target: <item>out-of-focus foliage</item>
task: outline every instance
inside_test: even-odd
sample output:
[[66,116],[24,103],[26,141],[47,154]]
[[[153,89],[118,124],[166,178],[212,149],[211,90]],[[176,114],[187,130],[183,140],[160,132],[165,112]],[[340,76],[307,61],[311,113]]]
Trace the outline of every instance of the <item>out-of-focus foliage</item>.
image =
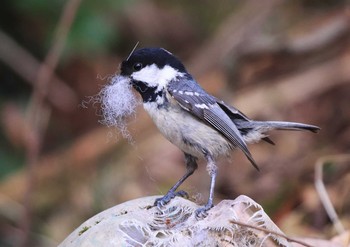
[[[118,44],[119,29],[118,29],[115,16],[119,15],[122,8],[127,4],[131,4],[135,1],[117,0],[114,1],[110,0],[99,1],[87,0],[82,3],[72,28],[69,34],[65,52],[66,56],[82,56],[90,58],[102,52],[107,52],[113,45]],[[56,0],[52,1],[29,0],[27,1],[12,1],[13,8],[30,23],[24,24],[22,22],[21,28],[25,28],[28,24],[32,27],[37,25],[39,29],[39,36],[37,41],[40,45],[44,44],[46,49],[51,45],[53,32],[65,3],[65,1]]]

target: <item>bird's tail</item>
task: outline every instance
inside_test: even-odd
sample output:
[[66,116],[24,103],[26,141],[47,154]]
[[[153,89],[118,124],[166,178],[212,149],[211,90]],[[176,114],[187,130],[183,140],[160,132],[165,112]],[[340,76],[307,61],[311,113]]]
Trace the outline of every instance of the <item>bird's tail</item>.
[[[317,126],[306,124],[294,122],[274,121],[251,121],[249,122],[245,122],[248,124],[250,128],[254,128],[266,130],[266,131],[275,129],[278,130],[307,130],[316,133],[321,129]],[[247,127],[249,127],[248,126],[244,126]]]

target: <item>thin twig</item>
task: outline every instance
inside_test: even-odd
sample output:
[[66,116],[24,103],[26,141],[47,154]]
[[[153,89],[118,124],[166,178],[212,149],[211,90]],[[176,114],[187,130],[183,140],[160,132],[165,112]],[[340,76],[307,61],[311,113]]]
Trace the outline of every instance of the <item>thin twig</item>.
[[345,229],[339,218],[331,201],[328,194],[323,181],[323,167],[326,162],[330,162],[330,161],[339,163],[340,162],[349,162],[350,160],[350,154],[343,154],[341,155],[332,155],[319,158],[316,163],[315,168],[315,186],[318,193],[320,199],[328,215],[334,226],[334,227],[338,234],[344,233]]
[[21,244],[23,246],[30,246],[30,231],[32,224],[32,200],[34,188],[34,184],[36,179],[36,168],[39,158],[41,150],[43,137],[46,131],[51,109],[48,105],[45,104],[45,98],[47,97],[50,80],[57,65],[65,43],[67,35],[69,31],[77,10],[80,4],[81,0],[69,0],[66,4],[60,18],[54,38],[54,42],[49,51],[43,63],[40,67],[38,74],[37,79],[31,99],[27,114],[28,129],[26,139],[26,157],[28,173],[27,178],[27,187],[25,193],[24,203],[25,207],[25,213],[23,219],[23,236]]
[[289,242],[294,242],[302,245],[308,247],[312,247],[312,246],[302,241],[295,239],[289,237],[283,234],[273,231],[266,229],[261,227],[255,226],[248,224],[233,220],[230,220],[230,223],[239,225],[245,227],[261,231],[265,233],[275,235],[281,237],[285,239]]
[[[37,79],[38,73],[40,66],[47,66],[44,64],[40,65],[39,61],[33,56],[25,49],[21,46],[7,34],[0,30],[0,60],[4,63],[9,67],[27,82],[33,86],[37,83]],[[48,94],[47,100],[55,107],[62,111],[66,112],[70,112],[78,104],[78,100],[75,92],[65,83],[61,80],[53,73],[51,76],[50,91],[46,93]],[[42,90],[39,86],[36,90]],[[61,98],[64,97],[64,100]]]

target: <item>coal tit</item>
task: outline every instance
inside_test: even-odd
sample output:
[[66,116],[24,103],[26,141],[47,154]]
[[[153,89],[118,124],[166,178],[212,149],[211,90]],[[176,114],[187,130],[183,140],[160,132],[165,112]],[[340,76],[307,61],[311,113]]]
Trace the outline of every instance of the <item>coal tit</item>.
[[176,191],[181,184],[197,170],[197,158],[204,158],[207,163],[207,170],[211,178],[209,197],[206,205],[196,211],[196,215],[200,217],[205,216],[207,212],[213,205],[213,198],[217,168],[215,160],[219,156],[226,155],[232,150],[239,147],[254,167],[258,168],[248,148],[246,143],[253,143],[262,140],[274,144],[267,136],[266,132],[273,129],[294,130],[307,130],[316,132],[320,129],[316,126],[292,122],[270,121],[255,121],[250,119],[238,110],[219,99],[207,93],[192,77],[178,58],[168,51],[162,48],[143,48],[135,51],[121,64],[121,76],[129,79],[131,84],[142,97],[144,108],[149,114],[160,131],[169,141],[181,149],[184,153],[187,170],[183,177],[162,197],[156,200],[154,204],[160,207],[168,203],[177,195],[186,195],[184,191]]

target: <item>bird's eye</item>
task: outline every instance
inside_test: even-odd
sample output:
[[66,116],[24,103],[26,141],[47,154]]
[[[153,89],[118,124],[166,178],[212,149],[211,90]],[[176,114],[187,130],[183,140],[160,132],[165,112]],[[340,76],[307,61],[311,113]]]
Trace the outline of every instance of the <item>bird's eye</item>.
[[134,70],[137,71],[141,70],[143,66],[142,63],[135,63],[133,66]]

